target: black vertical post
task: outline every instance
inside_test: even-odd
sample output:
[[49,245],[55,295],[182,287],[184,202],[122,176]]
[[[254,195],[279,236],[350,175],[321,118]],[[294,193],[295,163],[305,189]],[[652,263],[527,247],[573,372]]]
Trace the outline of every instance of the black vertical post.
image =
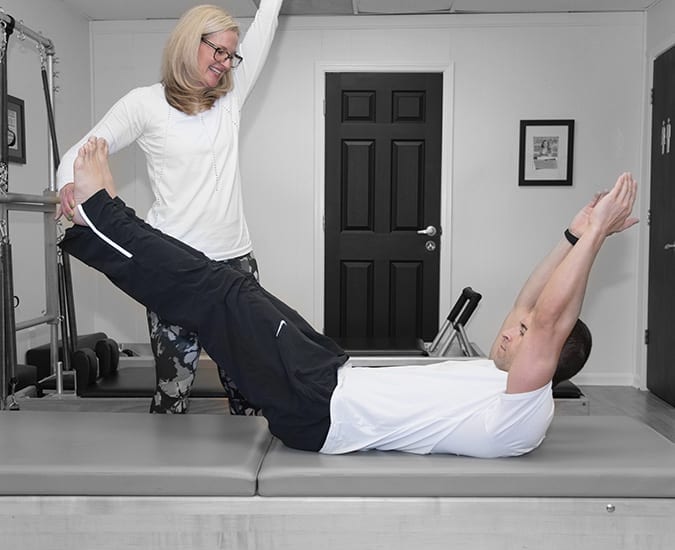
[[[14,339],[14,324],[10,322],[13,318],[13,298],[8,295],[8,281],[11,281],[11,264],[8,257],[9,245],[8,212],[7,208],[2,208],[0,219],[0,310],[2,314],[2,330],[0,330],[0,409],[5,409],[7,404],[8,388],[9,380],[13,378],[15,366],[11,351],[14,347],[9,345]],[[8,139],[7,96],[7,48],[9,39],[14,27],[14,19],[10,17],[0,22],[0,193],[8,193]]]
[[14,19],[7,15],[8,21],[4,20],[0,22],[0,40],[2,41],[0,55],[0,157],[0,192],[8,192],[8,139],[7,96],[7,53],[9,38],[13,31],[14,27]]

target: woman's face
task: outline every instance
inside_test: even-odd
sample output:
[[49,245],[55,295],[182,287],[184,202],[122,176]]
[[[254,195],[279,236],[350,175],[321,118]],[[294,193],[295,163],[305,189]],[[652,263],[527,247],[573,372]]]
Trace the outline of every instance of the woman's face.
[[[212,88],[218,85],[223,75],[231,69],[231,60],[221,61],[217,61],[214,57],[214,48],[202,41],[200,44],[198,54],[198,67],[202,84],[206,87]],[[237,51],[239,36],[235,31],[221,31],[207,35],[205,38],[210,42],[219,48],[226,51],[231,54]],[[223,56],[218,55],[219,59]]]

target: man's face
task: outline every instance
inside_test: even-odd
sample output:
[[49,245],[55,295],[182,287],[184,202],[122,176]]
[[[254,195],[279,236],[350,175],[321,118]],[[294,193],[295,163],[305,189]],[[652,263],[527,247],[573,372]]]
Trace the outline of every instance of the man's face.
[[508,372],[511,366],[512,361],[522,343],[523,338],[527,331],[527,326],[521,321],[518,325],[509,328],[503,331],[500,336],[501,340],[493,359],[497,367],[501,370]]

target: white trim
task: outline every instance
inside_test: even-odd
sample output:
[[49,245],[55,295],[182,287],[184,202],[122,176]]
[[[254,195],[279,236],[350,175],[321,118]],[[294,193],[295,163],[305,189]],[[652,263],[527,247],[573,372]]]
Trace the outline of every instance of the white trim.
[[440,238],[441,244],[439,299],[439,321],[444,318],[449,310],[451,301],[451,233],[452,171],[454,96],[454,63],[437,63],[405,65],[388,62],[383,63],[344,64],[317,62],[315,66],[315,111],[314,168],[315,172],[314,203],[315,218],[314,241],[315,258],[314,263],[313,324],[323,331],[324,321],[324,288],[325,272],[324,268],[325,254],[324,237],[325,185],[325,76],[327,72],[434,72],[443,74],[442,125],[441,202],[441,225],[443,232]]
[[132,258],[133,254],[128,251],[120,245],[116,243],[101,232],[91,221],[86,214],[81,204],[77,204],[77,209],[89,228],[102,240],[122,254],[128,258]]
[[636,378],[633,373],[625,372],[607,372],[601,373],[587,372],[583,370],[571,380],[573,383],[579,386],[613,386],[636,387],[641,390],[637,384]]

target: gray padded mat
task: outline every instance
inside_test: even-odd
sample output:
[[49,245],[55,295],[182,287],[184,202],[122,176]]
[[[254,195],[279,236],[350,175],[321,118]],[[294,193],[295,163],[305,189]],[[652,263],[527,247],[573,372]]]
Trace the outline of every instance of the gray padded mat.
[[421,456],[394,452],[364,452],[338,456],[330,456],[292,450],[275,440],[265,458],[259,474],[258,493],[264,496],[374,496],[521,497],[675,497],[675,445],[647,426],[627,417],[556,416],[544,444],[528,455],[516,458],[482,459],[444,455]]
[[247,496],[255,494],[257,472],[271,438],[266,421],[259,417],[235,417],[224,415],[153,415],[145,413],[118,413],[5,411],[0,413],[0,495],[148,495]]

